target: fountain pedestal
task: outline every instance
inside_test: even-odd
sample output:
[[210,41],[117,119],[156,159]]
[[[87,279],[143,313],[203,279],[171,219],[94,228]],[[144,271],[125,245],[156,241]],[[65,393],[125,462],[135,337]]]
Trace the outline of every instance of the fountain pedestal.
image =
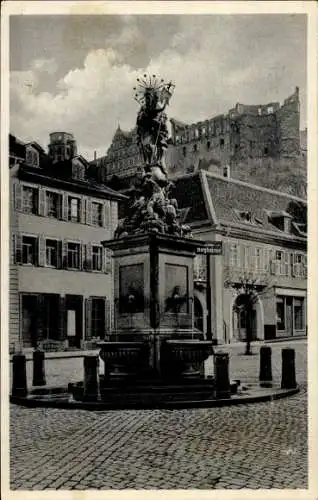
[[129,236],[109,241],[103,241],[102,244],[113,252],[115,309],[114,316],[114,331],[106,333],[106,341],[101,347],[101,357],[110,362],[111,343],[121,344],[122,364],[130,357],[132,344],[143,345],[145,349],[140,349],[139,354],[143,352],[143,359],[139,358],[138,367],[144,372],[158,378],[170,372],[166,365],[175,361],[176,365],[183,366],[183,372],[186,373],[185,364],[196,364],[194,371],[200,371],[199,367],[212,351],[211,342],[203,342],[203,333],[193,329],[193,261],[197,247],[205,244],[201,241],[157,233],[144,233],[139,235]]

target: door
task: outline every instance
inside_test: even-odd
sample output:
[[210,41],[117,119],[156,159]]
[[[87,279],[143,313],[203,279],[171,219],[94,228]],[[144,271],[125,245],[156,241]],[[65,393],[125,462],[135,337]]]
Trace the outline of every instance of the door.
[[293,334],[293,298],[288,296],[287,298],[286,296],[286,335],[288,336],[292,336]]
[[83,297],[79,295],[66,295],[66,331],[69,347],[77,348],[81,348],[81,342],[83,338]]
[[22,294],[22,339],[23,347],[26,348],[36,347],[38,339],[38,320],[37,295],[32,295]]

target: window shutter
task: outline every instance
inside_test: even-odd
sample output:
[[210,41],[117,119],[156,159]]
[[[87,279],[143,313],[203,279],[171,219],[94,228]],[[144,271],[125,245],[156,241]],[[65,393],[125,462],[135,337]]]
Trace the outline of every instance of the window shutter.
[[80,268],[81,270],[85,270],[86,260],[86,245],[82,242],[81,241],[80,248]]
[[81,215],[80,219],[82,224],[86,224],[86,201],[84,196],[82,196],[81,199]]
[[250,270],[254,271],[255,269],[255,248],[253,247],[249,247],[249,266]]
[[111,230],[112,229],[111,224],[111,204],[110,200],[105,200],[105,226],[106,228]]
[[230,258],[229,243],[227,242],[225,242],[224,247],[224,262],[226,266],[229,266],[230,262]]
[[104,273],[107,274],[111,274],[112,272],[112,251],[106,248],[104,250]]
[[68,196],[66,194],[62,194],[64,195],[61,195],[62,201],[62,219],[67,221],[68,219]]
[[101,205],[102,205],[101,215],[102,221],[102,227],[106,228],[106,208],[105,201],[103,201]]
[[44,235],[40,235],[38,239],[38,264],[39,266],[44,267],[46,263],[46,240]]
[[61,296],[59,298],[59,334],[60,340],[62,340],[66,339],[67,335],[67,324],[66,303],[66,298]]
[[21,264],[22,262],[22,237],[20,234],[16,234],[15,237],[14,257],[14,260],[16,264]]
[[109,299],[105,298],[105,334],[109,336],[112,326],[111,307],[111,303]]
[[87,271],[91,271],[92,269],[92,245],[90,242],[86,244],[86,269]]
[[63,266],[63,260],[62,256],[63,250],[63,243],[60,239],[57,243],[57,268],[61,269]]
[[92,203],[90,199],[87,199],[86,202],[86,223],[89,225],[93,224],[92,223]]
[[20,211],[22,211],[22,207],[23,199],[22,200],[23,194],[23,189],[21,184],[19,183],[21,182],[15,182],[14,185],[14,204],[15,210]]
[[111,228],[113,232],[116,229],[118,217],[118,209],[117,202],[113,201],[111,201],[111,211],[112,226]]
[[85,340],[89,340],[91,339],[92,321],[92,302],[91,298],[87,298],[86,300],[85,298]]
[[289,254],[288,252],[284,252],[283,254],[284,262],[284,274],[285,276],[289,276],[290,272],[289,271],[290,266],[289,263]]
[[62,267],[65,269],[69,268],[68,267],[68,244],[67,240],[64,240],[62,243]]
[[44,216],[46,215],[45,204],[46,193],[44,189],[40,187],[39,190],[39,215]]

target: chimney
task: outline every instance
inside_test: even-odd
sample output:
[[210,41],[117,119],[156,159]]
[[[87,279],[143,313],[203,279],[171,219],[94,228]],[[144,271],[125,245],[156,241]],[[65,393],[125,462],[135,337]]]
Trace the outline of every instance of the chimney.
[[96,150],[94,152],[94,161],[95,161],[97,157]]
[[229,165],[225,165],[223,168],[223,176],[227,178],[231,177],[230,176],[230,167]]

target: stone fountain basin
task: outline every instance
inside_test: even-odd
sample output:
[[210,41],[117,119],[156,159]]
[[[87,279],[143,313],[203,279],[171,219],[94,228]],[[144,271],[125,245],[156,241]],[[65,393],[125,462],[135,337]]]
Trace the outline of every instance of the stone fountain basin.
[[104,341],[97,343],[97,347],[100,348],[100,356],[103,361],[117,360],[124,361],[129,359],[132,360],[138,357],[142,352],[145,348],[145,344],[143,342],[121,341]]
[[180,360],[186,361],[201,362],[206,360],[213,352],[213,345],[211,341],[207,341],[196,339],[168,339],[165,343],[165,349],[174,357]]

